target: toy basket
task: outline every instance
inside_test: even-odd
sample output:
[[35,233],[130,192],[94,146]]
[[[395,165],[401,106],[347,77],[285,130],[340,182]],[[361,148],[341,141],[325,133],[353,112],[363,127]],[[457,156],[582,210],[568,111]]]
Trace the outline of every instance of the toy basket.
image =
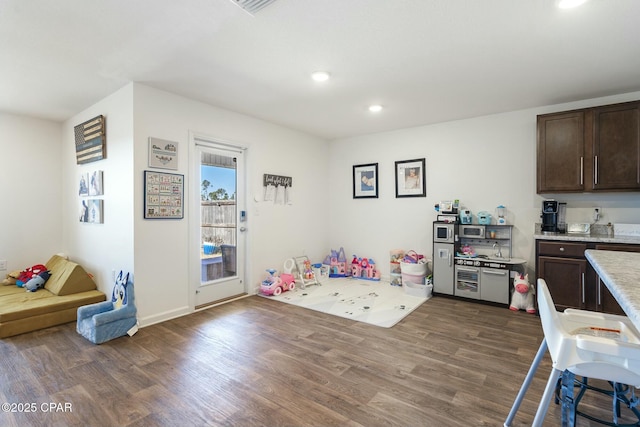
[[433,284],[417,284],[409,282],[405,282],[403,285],[404,290],[406,294],[413,296],[425,298],[429,298],[432,296]]
[[424,284],[427,273],[428,267],[426,262],[422,263],[411,263],[401,262],[402,283]]
[[413,250],[409,250],[404,256],[402,260],[402,263],[416,264],[420,262],[424,257],[423,255],[419,254],[418,254]]

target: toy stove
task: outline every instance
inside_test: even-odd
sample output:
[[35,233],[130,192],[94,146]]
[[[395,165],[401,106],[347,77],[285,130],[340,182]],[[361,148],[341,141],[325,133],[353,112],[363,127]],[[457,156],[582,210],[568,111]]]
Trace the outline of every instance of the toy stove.
[[454,295],[474,299],[481,299],[505,304],[509,304],[509,276],[510,278],[509,264],[484,257],[481,255],[473,258],[455,257]]
[[510,265],[491,259],[486,258],[482,254],[474,258],[456,257],[455,262],[456,265],[465,266],[479,267],[486,268],[503,269],[507,270],[510,269]]

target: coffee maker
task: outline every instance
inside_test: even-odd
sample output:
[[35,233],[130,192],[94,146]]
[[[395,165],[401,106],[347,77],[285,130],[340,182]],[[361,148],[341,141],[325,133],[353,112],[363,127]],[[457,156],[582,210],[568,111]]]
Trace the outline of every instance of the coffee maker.
[[549,234],[562,233],[566,232],[566,203],[562,203],[554,200],[544,200],[542,203],[542,211],[541,215],[542,221],[542,230],[543,234]]

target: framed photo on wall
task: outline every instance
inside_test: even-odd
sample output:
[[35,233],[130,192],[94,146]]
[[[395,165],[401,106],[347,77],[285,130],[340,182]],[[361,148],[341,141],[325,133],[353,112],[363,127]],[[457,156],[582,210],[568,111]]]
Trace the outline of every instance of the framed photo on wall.
[[395,162],[395,172],[396,198],[403,197],[426,197],[425,161],[425,158]]
[[369,164],[353,165],[353,199],[362,198],[378,198],[378,163]]

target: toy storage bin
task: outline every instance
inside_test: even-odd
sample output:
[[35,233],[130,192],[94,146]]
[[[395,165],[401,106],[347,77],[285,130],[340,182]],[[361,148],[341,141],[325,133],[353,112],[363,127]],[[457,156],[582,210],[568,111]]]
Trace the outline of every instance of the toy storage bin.
[[426,263],[415,263],[417,264],[401,262],[401,268],[402,282],[404,283],[409,282],[415,284],[424,284],[424,280],[427,274],[428,267]]
[[402,280],[400,263],[406,252],[402,249],[391,249],[390,252],[390,284],[394,286],[402,286]]
[[404,289],[406,294],[419,297],[426,298],[430,298],[432,294],[433,286],[432,284],[418,284],[410,282],[404,282],[402,285]]
[[423,285],[425,281],[425,275],[416,275],[404,273],[402,273],[402,282],[403,284],[410,283],[416,284]]

